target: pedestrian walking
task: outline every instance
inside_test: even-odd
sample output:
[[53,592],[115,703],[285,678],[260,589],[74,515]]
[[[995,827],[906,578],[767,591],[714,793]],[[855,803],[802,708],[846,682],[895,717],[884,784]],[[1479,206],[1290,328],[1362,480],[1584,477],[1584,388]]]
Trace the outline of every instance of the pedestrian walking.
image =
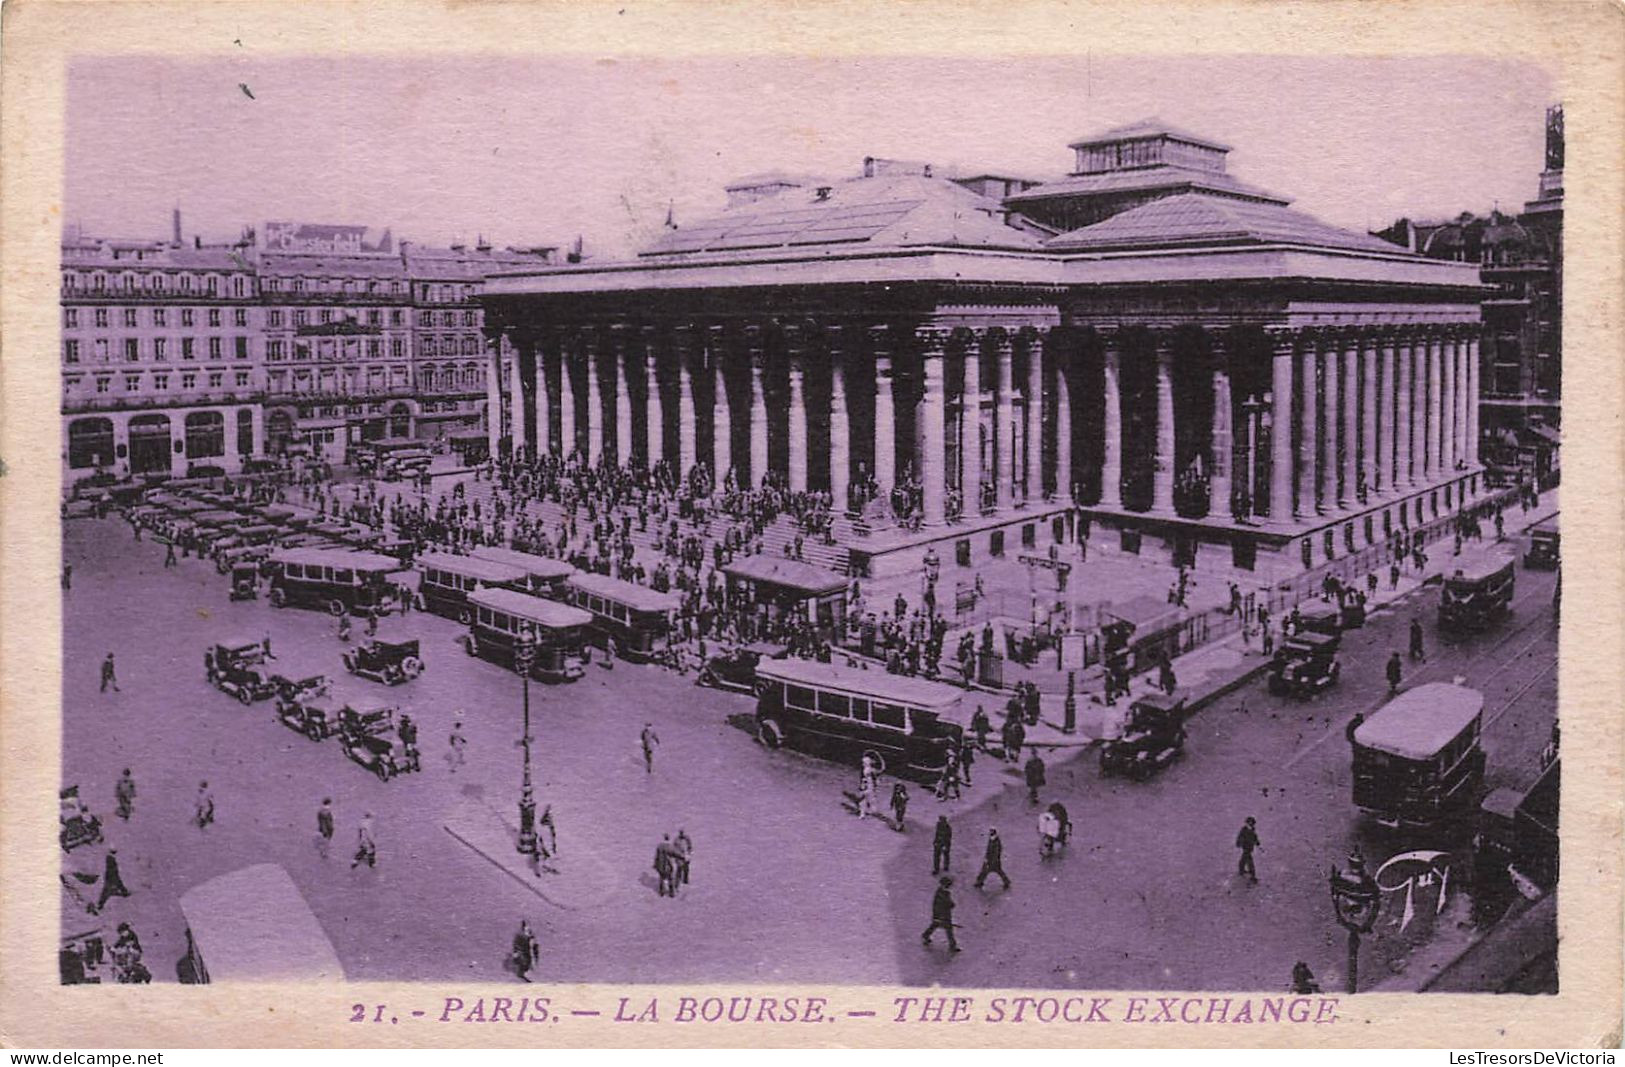
[[1262,652],[1265,657],[1272,657],[1275,646],[1275,639],[1272,627],[1267,622],[1261,624],[1262,634]]
[[1019,763],[1020,753],[1025,741],[1026,729],[1018,717],[1013,716],[1006,721],[1003,731],[1004,754],[1006,762]]
[[133,815],[133,804],[137,793],[130,768],[125,768],[115,786],[116,812],[119,818],[127,820]]
[[529,973],[534,968],[539,956],[539,946],[527,920],[522,920],[520,927],[513,940],[511,963],[516,974],[523,982],[530,982]]
[[1299,961],[1293,966],[1290,992],[1298,996],[1320,994],[1322,990],[1312,971],[1305,962]]
[[1389,564],[1389,570],[1390,590],[1396,590],[1401,571],[1400,565],[1397,560]]
[[128,897],[132,894],[122,880],[121,873],[118,862],[116,848],[109,848],[105,857],[101,891],[96,904],[88,910],[93,914],[97,914],[105,907],[109,898],[113,896]]
[[178,563],[175,550],[175,545],[172,540],[166,543],[166,552],[163,564],[164,569],[177,567]]
[[1396,692],[1402,680],[1402,665],[1401,658],[1398,652],[1392,652],[1386,666],[1386,672],[1390,695]]
[[950,749],[938,782],[935,794],[938,801],[945,801],[951,792],[953,799],[961,799],[959,765],[954,750]]
[[1409,654],[1411,659],[1425,662],[1426,658],[1423,641],[1423,632],[1419,619],[1413,618],[1410,624],[1409,633]]
[[369,637],[376,637],[379,627],[379,612],[375,610],[368,610],[366,614],[367,620],[367,625],[366,629]]
[[971,773],[971,768],[974,761],[974,747],[961,736],[957,749],[958,755],[958,765],[962,782],[967,787],[972,786]]
[[931,923],[922,934],[922,945],[929,946],[936,931],[940,929],[946,933],[950,953],[958,953],[961,949],[957,943],[953,913],[955,905],[951,892],[952,877],[942,876],[933,898],[932,905]]
[[951,865],[952,829],[946,815],[938,815],[933,842],[933,874],[949,870]]
[[977,889],[982,889],[989,876],[996,874],[1001,879],[1004,889],[1009,890],[1011,883],[1002,866],[1002,842],[996,828],[990,828],[981,869],[974,883]]
[[369,811],[364,814],[358,825],[357,850],[352,862],[352,870],[364,861],[371,868],[376,868],[377,848],[373,814]]
[[976,738],[976,745],[985,751],[987,747],[987,739],[991,729],[991,723],[983,707],[979,704],[971,720],[971,728]]
[[670,838],[669,834],[663,836],[663,841],[657,845],[653,866],[657,874],[657,896],[675,896],[675,887],[673,881],[674,865]]
[[654,749],[660,742],[658,737],[651,724],[646,722],[640,734],[640,739],[643,758],[646,766],[646,773],[652,774],[652,768]]
[[324,861],[328,859],[331,845],[335,832],[335,825],[331,798],[324,798],[322,804],[317,813],[317,821],[318,837],[316,843],[317,850]]
[[908,791],[904,783],[899,782],[894,785],[891,797],[891,805],[894,815],[894,828],[900,832],[905,831],[905,819],[909,798]]
[[101,665],[100,684],[100,692],[105,692],[110,686],[116,693],[121,691],[117,681],[114,652],[108,652]]
[[265,659],[271,660],[278,658],[273,654],[270,635],[267,630],[262,639],[262,652]]
[[1039,799],[1038,792],[1046,783],[1046,766],[1036,751],[1025,764],[1024,775],[1028,791],[1030,803],[1037,804]]
[[202,781],[195,799],[195,807],[193,820],[200,830],[206,828],[213,823],[215,815],[215,806],[207,781]]
[[1256,849],[1262,847],[1256,828],[1256,819],[1248,815],[1236,838],[1236,846],[1240,851],[1238,866],[1238,874],[1247,876],[1254,885],[1258,882],[1253,854]]
[[448,739],[448,748],[447,759],[451,773],[455,774],[459,768],[463,766],[466,760],[465,751],[467,740],[463,734],[460,721],[455,721]]
[[674,878],[675,884],[687,886],[690,880],[690,867],[693,850],[693,842],[684,829],[680,828],[676,837],[673,842],[673,853],[676,863]]

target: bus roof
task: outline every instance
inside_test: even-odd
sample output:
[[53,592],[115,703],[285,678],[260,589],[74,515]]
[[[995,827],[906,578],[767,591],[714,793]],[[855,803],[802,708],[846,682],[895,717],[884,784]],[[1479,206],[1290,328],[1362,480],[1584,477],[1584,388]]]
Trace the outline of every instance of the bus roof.
[[527,576],[522,570],[504,564],[470,556],[431,552],[419,556],[415,563],[415,569],[422,571],[430,568],[447,571],[489,582],[522,582]]
[[1513,556],[1504,550],[1494,550],[1462,558],[1447,574],[1447,580],[1452,581],[1477,582],[1482,581],[1514,566],[1515,560]]
[[656,612],[673,611],[680,607],[681,601],[675,594],[658,592],[643,586],[602,575],[582,573],[575,573],[568,578],[569,585],[579,590],[621,603],[634,610]]
[[274,563],[288,563],[345,568],[357,570],[391,572],[403,569],[398,559],[380,554],[339,548],[296,547],[274,551],[269,559]]
[[1436,755],[1480,715],[1485,700],[1479,691],[1449,683],[1436,682],[1421,685],[1396,697],[1363,722],[1355,731],[1354,740],[1357,745],[1411,760],[1426,760]]
[[591,614],[575,607],[509,589],[476,589],[468,595],[469,603],[513,615],[549,629],[563,629],[590,624],[593,620]]
[[1558,515],[1553,515],[1532,527],[1530,532],[1535,534],[1550,535],[1558,535],[1560,527]]
[[531,576],[546,579],[566,578],[575,572],[575,568],[566,561],[511,549],[492,546],[483,546],[473,550],[471,555],[476,558],[489,560],[519,569]]
[[787,683],[841,691],[846,693],[908,705],[932,712],[941,712],[957,705],[963,695],[961,690],[944,684],[841,665],[794,659],[764,660],[756,666],[756,677]]
[[205,881],[182,894],[179,902],[195,945],[212,981],[343,981],[346,976],[332,944],[287,872],[279,865],[266,863],[248,867]]

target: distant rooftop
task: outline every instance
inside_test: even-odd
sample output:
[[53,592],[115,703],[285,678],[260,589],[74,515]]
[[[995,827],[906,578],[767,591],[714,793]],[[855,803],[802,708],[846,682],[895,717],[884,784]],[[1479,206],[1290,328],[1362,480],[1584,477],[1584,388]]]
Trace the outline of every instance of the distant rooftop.
[[1149,139],[1159,137],[1201,146],[1223,152],[1231,151],[1231,146],[1180,129],[1155,118],[1147,118],[1071,142],[1067,147],[1075,149],[1096,146],[1123,141]]
[[1064,234],[1048,242],[1048,248],[1060,251],[1101,251],[1234,243],[1287,243],[1327,248],[1389,253],[1403,252],[1391,243],[1371,235],[1338,228],[1276,202],[1264,203],[1190,193],[1158,199]]

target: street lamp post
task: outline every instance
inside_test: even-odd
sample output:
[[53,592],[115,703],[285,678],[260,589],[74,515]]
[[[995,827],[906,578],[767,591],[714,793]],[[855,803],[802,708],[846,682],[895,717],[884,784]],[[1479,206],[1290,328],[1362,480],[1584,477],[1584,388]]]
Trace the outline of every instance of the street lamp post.
[[1376,882],[1365,869],[1363,857],[1356,851],[1349,855],[1349,869],[1345,872],[1333,867],[1330,873],[1330,890],[1337,920],[1348,932],[1347,993],[1354,994],[1357,990],[1358,958],[1361,935],[1370,932],[1374,925],[1380,906],[1380,890]]
[[523,707],[523,734],[521,743],[523,751],[522,786],[519,808],[520,826],[517,843],[518,852],[530,856],[537,855],[536,814],[532,778],[532,740],[529,697],[529,676],[536,652],[535,636],[528,629],[516,637],[514,648],[514,663],[522,681]]

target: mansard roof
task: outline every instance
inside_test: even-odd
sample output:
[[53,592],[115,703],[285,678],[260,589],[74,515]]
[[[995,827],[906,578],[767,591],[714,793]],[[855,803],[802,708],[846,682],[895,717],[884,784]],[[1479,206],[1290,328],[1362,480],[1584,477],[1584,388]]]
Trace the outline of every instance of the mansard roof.
[[1409,255],[1378,237],[1339,228],[1276,202],[1249,201],[1226,197],[1188,193],[1158,199],[1049,240],[1048,248],[1058,251],[1112,251],[1217,244],[1289,244],[1334,249]]

